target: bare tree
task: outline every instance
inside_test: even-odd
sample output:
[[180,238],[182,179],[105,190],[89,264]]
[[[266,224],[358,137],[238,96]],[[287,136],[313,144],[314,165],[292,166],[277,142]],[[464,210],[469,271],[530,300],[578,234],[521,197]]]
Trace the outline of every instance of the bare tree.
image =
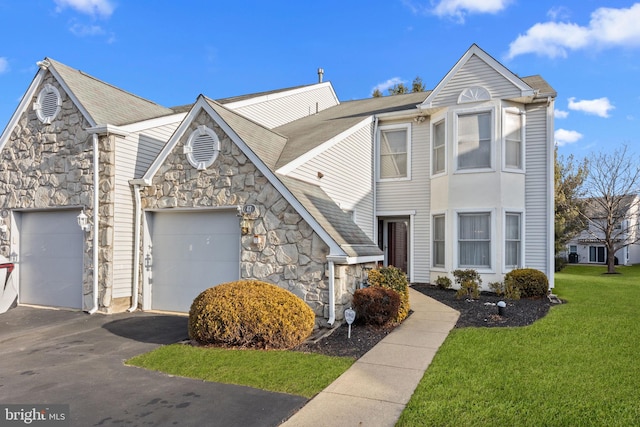
[[584,210],[584,194],[583,185],[588,173],[588,162],[586,158],[581,162],[576,162],[572,154],[566,159],[558,154],[558,148],[556,147],[554,152],[555,166],[555,194],[554,198],[555,202],[555,252],[556,254],[565,249],[567,243],[585,228],[585,221],[581,214]]
[[640,241],[640,233],[638,229],[638,210],[640,206],[640,161],[629,153],[625,145],[611,153],[600,153],[590,160],[589,172],[585,185],[585,193],[587,197],[586,206],[582,213],[589,224],[589,234],[593,241],[602,243],[607,251],[607,271],[615,274],[615,253],[619,250]]

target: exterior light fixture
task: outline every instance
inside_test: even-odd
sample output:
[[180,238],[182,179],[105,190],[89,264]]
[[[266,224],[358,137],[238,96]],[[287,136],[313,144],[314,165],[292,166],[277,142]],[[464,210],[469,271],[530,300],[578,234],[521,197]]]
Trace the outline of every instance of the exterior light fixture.
[[79,226],[83,231],[87,232],[91,230],[91,226],[88,222],[88,218],[83,209],[79,215],[77,217],[77,221]]
[[249,218],[245,215],[244,214],[240,222],[240,226],[242,235],[246,235],[250,233],[253,220]]

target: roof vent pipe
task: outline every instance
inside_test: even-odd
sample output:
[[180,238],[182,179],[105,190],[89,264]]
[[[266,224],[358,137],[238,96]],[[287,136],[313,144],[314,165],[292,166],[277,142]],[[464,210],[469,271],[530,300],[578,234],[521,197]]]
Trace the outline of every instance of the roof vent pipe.
[[324,69],[322,68],[318,68],[317,72],[318,74],[318,83],[322,83],[323,81]]

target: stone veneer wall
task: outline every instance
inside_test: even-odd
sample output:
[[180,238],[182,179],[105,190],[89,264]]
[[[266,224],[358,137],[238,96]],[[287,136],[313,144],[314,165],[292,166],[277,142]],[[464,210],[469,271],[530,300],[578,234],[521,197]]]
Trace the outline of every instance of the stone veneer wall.
[[[263,280],[289,290],[301,298],[310,305],[318,317],[328,317],[328,274],[326,257],[330,249],[267,179],[220,128],[208,114],[201,111],[154,177],[151,185],[141,191],[142,209],[156,209],[178,207],[215,207],[254,204],[257,210],[251,233],[241,237],[241,278]],[[215,131],[222,147],[214,164],[205,170],[199,171],[191,166],[183,152],[183,147],[190,134],[200,125],[204,125]],[[344,266],[336,277],[336,308],[350,302],[354,287],[352,282],[362,274],[356,266]],[[263,239],[264,245],[253,244],[254,233]],[[343,308],[335,313],[342,317]]]
[[[86,130],[90,125],[57,81],[49,74],[35,92],[26,112],[21,116],[1,154],[0,171],[0,208],[12,210],[71,208],[83,208],[91,223],[93,215],[93,194],[92,137]],[[113,221],[112,184],[114,172],[113,167],[113,137],[100,137],[101,156],[100,211],[100,259],[101,263],[99,281],[101,309],[108,311],[110,303],[110,278],[112,269],[109,264],[111,250],[108,227]],[[61,110],[55,120],[48,124],[41,123],[32,107],[40,90],[47,83],[56,87],[62,99]],[[91,231],[85,234],[83,279],[83,300],[86,308],[92,307],[92,287],[93,279],[92,250],[94,226]],[[0,234],[0,253],[8,258],[12,250],[10,233]],[[4,221],[9,225],[10,216]]]

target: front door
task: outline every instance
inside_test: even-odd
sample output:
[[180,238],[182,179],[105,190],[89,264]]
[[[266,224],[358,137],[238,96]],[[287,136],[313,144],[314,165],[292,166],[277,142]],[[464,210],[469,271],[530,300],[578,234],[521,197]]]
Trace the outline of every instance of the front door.
[[380,220],[379,227],[380,234],[379,239],[380,248],[384,251],[385,255],[384,266],[394,266],[402,270],[403,272],[408,273],[409,266],[408,262],[409,244],[409,218],[390,218]]

